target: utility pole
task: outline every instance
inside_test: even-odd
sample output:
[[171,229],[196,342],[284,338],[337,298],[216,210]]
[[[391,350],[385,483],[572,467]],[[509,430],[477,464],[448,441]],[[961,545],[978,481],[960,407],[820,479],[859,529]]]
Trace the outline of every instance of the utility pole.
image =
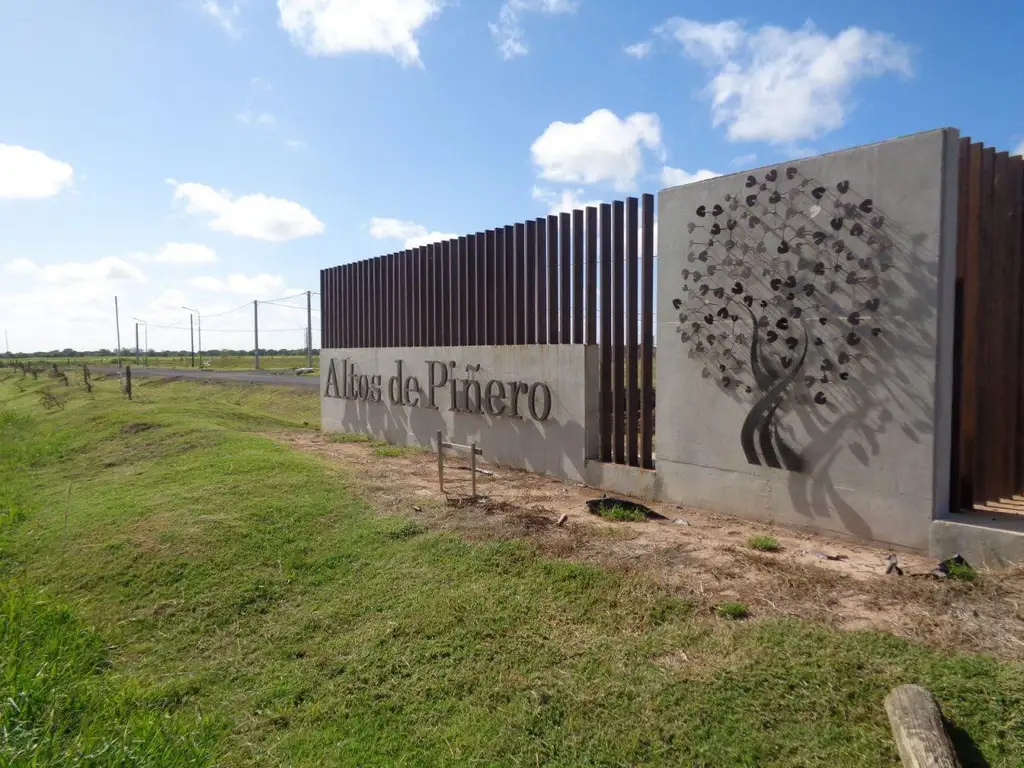
[[307,290],[307,356],[307,367],[312,369],[312,339],[311,316],[311,291]]
[[260,358],[258,334],[258,300],[253,300],[254,314],[254,364],[255,370],[260,370]]
[[117,328],[117,364],[120,369],[121,366],[121,341],[120,337],[119,314],[118,297],[115,295],[115,320]]
[[139,335],[139,324],[137,321],[135,324],[135,352],[136,364],[139,365],[140,363]]
[[[202,352],[201,329],[201,315],[199,311],[195,309],[183,306],[181,307],[190,312],[194,312],[196,315],[196,320],[199,354],[199,367],[202,368]],[[190,328],[191,326],[191,314],[190,316]],[[194,361],[193,366],[194,368]]]
[[[144,365],[148,368],[148,351],[149,347],[148,342],[148,322],[145,320],[133,317],[132,319],[137,323],[141,323],[144,327],[144,349],[143,353],[144,357]],[[137,341],[137,347],[138,345],[138,339]]]
[[190,338],[191,360],[190,367],[195,368],[195,341],[193,323],[193,316],[190,312]]

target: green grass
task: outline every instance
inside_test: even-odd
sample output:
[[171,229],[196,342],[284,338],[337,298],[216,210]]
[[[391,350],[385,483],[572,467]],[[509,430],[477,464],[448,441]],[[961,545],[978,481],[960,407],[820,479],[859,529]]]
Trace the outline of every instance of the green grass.
[[376,445],[374,448],[375,455],[382,457],[397,457],[405,455],[407,451],[404,447],[387,444],[383,445]]
[[374,440],[368,435],[357,433],[328,433],[327,438],[330,442],[341,443],[369,443]]
[[749,610],[747,606],[740,602],[726,602],[716,606],[716,611],[717,615],[723,618],[734,620],[739,620],[749,617]]
[[968,564],[964,563],[950,563],[948,570],[948,578],[956,580],[972,582],[976,579],[977,575],[975,570]]
[[773,537],[765,535],[756,535],[751,537],[746,541],[749,548],[765,552],[776,552],[780,550],[781,546],[777,539]]
[[640,510],[620,504],[612,504],[610,505],[603,505],[598,508],[596,514],[604,519],[621,522],[641,522],[647,520],[646,515]]
[[[92,357],[41,357],[23,360],[41,367],[47,367],[55,362],[62,367],[80,367],[84,363],[91,366],[117,364],[117,356]],[[216,370],[254,370],[254,361],[252,355],[210,355],[204,354],[202,360],[204,367]],[[260,355],[260,369],[268,371],[291,370],[300,367],[306,367],[307,359],[304,355]],[[154,355],[149,357],[149,366],[156,368],[169,368],[178,369],[191,367],[192,359],[188,356],[167,357]],[[136,365],[134,355],[122,357],[122,364]],[[319,354],[313,353],[313,368],[319,370]],[[199,367],[199,355],[195,360],[195,367]],[[141,357],[139,365],[145,365],[145,359]]]
[[262,433],[316,423],[317,393],[179,382],[141,381],[132,403],[118,396],[115,381],[98,381],[92,397],[76,386],[64,411],[42,411],[30,380],[21,392],[0,371],[0,571],[6,608],[0,654],[0,702],[35,701],[19,715],[6,702],[0,736],[0,765],[151,765],[441,765],[890,766],[898,761],[881,701],[892,686],[913,681],[932,689],[957,727],[971,736],[992,767],[1024,765],[1024,667],[1019,663],[921,648],[882,633],[844,633],[787,619],[724,622],[692,610],[689,599],[637,577],[547,558],[521,540],[471,543],[403,518],[378,516],[357,493],[350,478],[313,455],[294,452]]

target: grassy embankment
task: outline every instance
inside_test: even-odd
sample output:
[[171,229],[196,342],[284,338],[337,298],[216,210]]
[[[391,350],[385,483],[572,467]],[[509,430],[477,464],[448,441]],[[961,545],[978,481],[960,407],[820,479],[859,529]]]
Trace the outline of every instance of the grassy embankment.
[[[316,394],[269,388],[141,381],[133,403],[120,399],[113,381],[100,381],[88,396],[74,376],[69,389],[0,369],[0,715],[0,765],[518,765],[891,766],[896,759],[881,700],[892,685],[916,681],[935,691],[964,738],[968,733],[992,766],[1024,765],[1024,668],[1021,664],[924,649],[886,635],[839,632],[797,622],[696,615],[687,602],[643,581],[576,564],[546,560],[526,542],[470,543],[402,519],[377,516],[343,472],[274,442],[261,433],[316,423]],[[37,389],[71,394],[63,409],[43,410]]]
[[[55,363],[62,367],[68,366],[80,368],[83,363],[92,366],[117,364],[116,356],[98,357],[93,356],[76,358],[54,357],[25,358],[23,362],[46,368]],[[203,354],[204,367],[214,370],[254,370],[254,361],[252,355],[209,355]],[[305,355],[262,355],[260,369],[266,371],[284,371],[306,366],[307,359]],[[149,367],[179,369],[191,367],[190,356],[178,357],[149,356]],[[121,359],[124,364],[136,365],[134,356],[126,356]],[[313,367],[319,369],[319,354],[313,353]],[[199,358],[197,354],[195,367],[199,367]],[[140,364],[144,364],[144,358],[140,358]]]

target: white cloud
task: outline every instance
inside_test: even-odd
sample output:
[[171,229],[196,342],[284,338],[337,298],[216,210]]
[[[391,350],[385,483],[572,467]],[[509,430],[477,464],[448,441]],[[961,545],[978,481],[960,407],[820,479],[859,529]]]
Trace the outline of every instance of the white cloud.
[[642,41],[625,47],[623,52],[632,57],[639,59],[643,59],[650,55],[653,49],[653,43],[650,41]]
[[236,115],[236,120],[243,125],[249,125],[253,124],[270,129],[274,128],[276,124],[276,119],[272,114],[266,113],[262,113],[256,114],[250,111],[245,111]]
[[780,144],[818,137],[843,125],[851,106],[851,90],[856,81],[893,72],[910,76],[910,48],[888,35],[851,26],[832,38],[809,22],[795,31],[775,26],[764,26],[751,33],[735,20],[709,24],[673,17],[655,31],[680,43],[684,54],[700,62],[709,72],[708,94],[711,100],[713,125],[725,125],[728,138],[737,141],[765,141]]
[[585,190],[581,188],[573,189],[563,189],[560,193],[545,187],[534,186],[530,192],[533,199],[541,202],[549,207],[549,214],[554,215],[601,204],[603,200],[584,200]]
[[295,152],[303,149],[308,146],[306,142],[299,140],[293,139],[289,139],[285,141],[285,145],[288,150]]
[[326,56],[350,53],[377,53],[391,56],[405,66],[422,65],[417,35],[421,28],[441,12],[443,0],[277,0],[281,26],[288,34],[293,43],[312,55]]
[[272,83],[264,76],[259,75],[251,78],[250,81],[250,85],[254,88],[261,89],[269,91],[273,89]]
[[661,175],[662,184],[667,187],[684,185],[717,177],[722,174],[706,169],[700,169],[693,173],[681,169],[664,166]]
[[238,24],[241,10],[238,0],[233,0],[229,3],[225,0],[201,0],[200,5],[201,10],[212,19],[231,37],[236,38],[240,36],[241,30]]
[[1021,140],[1011,154],[1016,155],[1024,155],[1024,140]]
[[528,54],[529,48],[525,42],[521,18],[524,13],[539,13],[551,15],[574,12],[578,6],[576,0],[506,0],[500,9],[497,21],[489,24],[489,28],[505,61]]
[[730,162],[730,165],[734,167],[748,168],[753,166],[757,159],[757,153],[749,153],[734,157]]
[[130,258],[143,263],[148,262],[169,263],[183,265],[201,265],[217,263],[218,257],[213,249],[205,245],[190,243],[169,242],[152,254],[141,252],[132,254]]
[[232,273],[223,278],[205,276],[193,278],[190,282],[192,286],[201,290],[218,293],[229,293],[258,298],[278,295],[286,291],[286,282],[283,276],[263,273],[250,276],[240,273]]
[[71,165],[51,158],[39,151],[15,145],[0,144],[0,199],[39,199],[56,195],[73,184],[74,172]]
[[435,231],[430,231],[424,226],[418,223],[390,218],[372,217],[369,223],[369,231],[371,236],[376,239],[390,239],[403,241],[403,248],[414,248],[432,243],[457,238],[458,234]]
[[135,266],[117,257],[105,257],[92,262],[62,262],[51,264],[39,265],[25,258],[18,258],[8,262],[4,265],[7,272],[14,275],[26,277],[45,283],[83,283],[105,281],[128,281],[141,283],[146,281],[144,274]]
[[274,242],[282,242],[298,238],[322,234],[325,228],[323,223],[307,209],[298,203],[286,199],[270,197],[262,194],[251,194],[236,198],[226,190],[218,191],[207,185],[196,183],[181,183],[169,178],[168,183],[174,187],[174,199],[186,201],[186,212],[196,214],[208,214],[214,217],[209,223],[210,228],[240,236]]
[[609,110],[600,108],[578,123],[553,122],[531,146],[533,161],[538,167],[542,178],[553,182],[591,184],[601,182],[612,182],[617,190],[624,191],[631,189],[643,167],[643,148],[653,151],[660,157],[663,153],[659,118],[656,114],[636,113],[622,120]]

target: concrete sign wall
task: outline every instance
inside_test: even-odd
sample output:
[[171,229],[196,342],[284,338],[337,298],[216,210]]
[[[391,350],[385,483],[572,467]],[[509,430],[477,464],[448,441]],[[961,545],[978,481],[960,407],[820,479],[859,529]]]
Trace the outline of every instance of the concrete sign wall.
[[657,482],[660,497],[745,517],[805,525],[925,549],[932,517],[945,511],[948,494],[953,269],[955,264],[957,132],[938,131],[661,191],[659,203]]
[[366,433],[395,444],[431,447],[439,429],[446,440],[460,444],[477,443],[486,461],[578,481],[583,479],[586,458],[594,453],[597,436],[597,349],[580,345],[538,345],[532,346],[354,349],[326,349],[321,352],[322,427],[326,432]]

